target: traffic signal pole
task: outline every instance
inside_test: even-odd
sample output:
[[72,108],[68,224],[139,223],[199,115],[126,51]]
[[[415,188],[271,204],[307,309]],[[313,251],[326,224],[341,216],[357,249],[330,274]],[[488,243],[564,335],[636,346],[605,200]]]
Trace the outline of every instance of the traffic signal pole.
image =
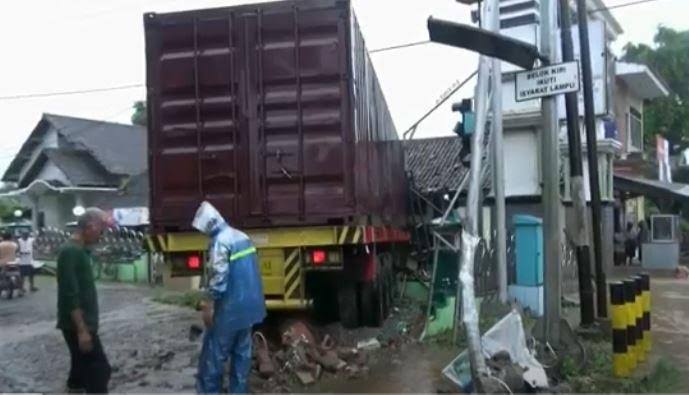
[[[495,205],[494,209],[495,241],[495,255],[497,267],[499,300],[503,303],[507,303],[508,299],[507,290],[507,260],[505,190],[504,159],[503,140],[502,81],[501,60],[494,57],[491,61],[491,85],[492,99],[491,103],[492,109],[491,132],[493,136],[492,153],[493,187]],[[489,22],[492,31],[500,33],[500,13],[496,3]]]
[[[560,216],[561,200],[560,194],[559,149],[558,133],[559,129],[556,96],[542,97],[542,148],[541,152],[542,184],[542,202],[544,210],[543,226],[544,230],[544,331],[541,335],[551,346],[558,348],[560,339],[561,293],[561,236],[562,228]],[[541,45],[540,52],[553,62],[557,57],[557,48],[555,42],[557,29],[556,16],[556,0],[541,0]]]

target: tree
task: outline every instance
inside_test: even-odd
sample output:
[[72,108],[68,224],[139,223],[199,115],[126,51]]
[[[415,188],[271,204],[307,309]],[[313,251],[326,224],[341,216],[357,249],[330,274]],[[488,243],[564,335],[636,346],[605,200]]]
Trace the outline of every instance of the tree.
[[0,198],[0,222],[12,222],[16,220],[16,218],[14,215],[15,211],[22,208],[18,201],[16,199],[6,198]]
[[[642,44],[634,44],[630,43],[625,46],[622,59],[625,61],[645,64],[656,72],[666,83],[671,92],[668,98],[653,99],[644,109],[644,135],[647,140],[652,140],[656,134],[663,134],[670,142],[672,147],[679,147],[684,148],[689,146],[689,30],[683,31],[677,31],[660,25],[655,36],[653,47]],[[652,143],[646,145],[650,147],[656,145]]]
[[134,112],[131,118],[132,124],[147,127],[147,110],[145,101],[136,101],[133,106]]

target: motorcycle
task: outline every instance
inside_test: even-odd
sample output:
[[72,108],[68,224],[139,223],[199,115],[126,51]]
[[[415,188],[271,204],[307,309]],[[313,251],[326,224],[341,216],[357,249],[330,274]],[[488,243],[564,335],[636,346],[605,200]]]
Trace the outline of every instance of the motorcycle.
[[11,263],[13,264],[5,264],[0,271],[0,297],[5,291],[7,299],[12,299],[14,295],[14,290],[20,290],[21,282],[21,276],[18,264]]

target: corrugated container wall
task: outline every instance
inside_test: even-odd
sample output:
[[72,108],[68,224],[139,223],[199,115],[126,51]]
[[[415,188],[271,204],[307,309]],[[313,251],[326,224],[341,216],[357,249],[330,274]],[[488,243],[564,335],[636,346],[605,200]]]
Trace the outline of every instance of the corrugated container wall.
[[166,14],[148,14],[144,16],[146,39],[149,136],[149,160],[151,183],[151,219],[155,232],[189,231],[191,218],[200,201],[207,199],[219,208],[232,224],[243,227],[358,224],[400,224],[404,221],[406,185],[403,150],[349,1],[332,0],[278,2]]

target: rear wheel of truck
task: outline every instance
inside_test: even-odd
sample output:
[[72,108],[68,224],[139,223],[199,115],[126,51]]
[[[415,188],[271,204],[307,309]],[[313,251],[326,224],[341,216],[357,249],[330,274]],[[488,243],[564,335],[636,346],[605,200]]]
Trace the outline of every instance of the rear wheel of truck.
[[358,327],[360,323],[359,316],[359,310],[357,300],[357,289],[355,281],[346,280],[339,285],[337,293],[337,301],[340,321],[344,327],[350,329]]
[[388,284],[385,266],[380,258],[376,257],[376,275],[373,281],[363,283],[361,289],[361,298],[362,314],[364,322],[367,326],[379,327],[383,324],[388,313],[388,305],[387,300]]
[[328,273],[319,273],[307,279],[307,284],[317,284],[310,291],[313,301],[313,313],[316,319],[323,323],[329,323],[338,320],[338,305],[339,305],[337,284]]

